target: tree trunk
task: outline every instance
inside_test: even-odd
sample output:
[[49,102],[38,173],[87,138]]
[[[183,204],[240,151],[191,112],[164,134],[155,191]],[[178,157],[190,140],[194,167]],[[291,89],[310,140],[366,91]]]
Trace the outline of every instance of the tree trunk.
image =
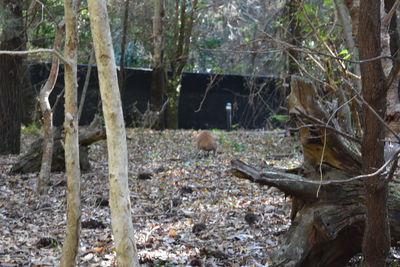
[[181,82],[180,78],[180,77],[173,81],[172,79],[168,81],[166,88],[166,93],[168,100],[167,108],[166,110],[167,114],[167,118],[166,122],[167,128],[172,129],[177,129],[179,126],[178,110],[179,106],[179,92],[180,82]]
[[[364,172],[361,160],[360,144],[364,141],[334,128],[338,123],[335,117],[326,123],[331,116],[327,111],[328,109],[317,95],[317,91],[312,82],[293,75],[291,87],[292,91],[288,98],[289,114],[296,120],[296,124],[300,129],[300,138],[303,148],[304,164],[296,170],[285,173],[277,170],[265,170],[261,172],[237,160],[232,161],[235,176],[249,179],[259,184],[277,187],[292,198],[292,223],[278,249],[273,256],[274,263],[278,266],[322,266],[326,267],[345,266],[349,259],[357,253],[361,252],[363,239],[367,221],[366,213],[371,214],[371,206],[378,210],[372,212],[381,212],[380,202],[372,203],[366,199],[371,197],[371,193],[366,191],[363,181],[367,178],[353,178]],[[392,236],[392,244],[396,244],[400,238],[400,199],[397,194],[400,190],[398,183],[390,183],[390,195],[385,210],[389,209],[390,229]],[[378,229],[371,241],[379,238],[383,230]],[[385,266],[381,261],[371,263],[375,266]],[[387,193],[378,187],[377,193]],[[386,194],[378,194],[378,198],[385,198]],[[389,243],[376,249],[386,249]],[[373,257],[370,253],[366,258]],[[380,257],[376,256],[372,261]]]
[[[270,170],[263,168],[262,172],[238,160],[232,160],[233,174],[262,185],[276,187],[286,194],[301,200],[303,204],[295,212],[295,217],[287,233],[281,241],[277,250],[272,253],[273,266],[287,267],[291,266],[312,267],[318,266],[329,267],[346,266],[351,257],[361,252],[361,246],[365,224],[365,190],[362,182],[358,180],[340,183],[325,184],[319,189],[320,175],[317,171],[312,172],[302,169],[302,176],[275,170]],[[388,205],[392,238],[392,243],[395,247],[400,239],[400,198],[398,197],[399,185],[394,182],[391,187]],[[354,175],[325,165],[323,173],[323,182],[328,182],[333,179],[337,180],[348,179]],[[313,184],[303,181],[315,180]],[[318,199],[316,196],[319,190]]]
[[[167,78],[166,71],[166,67],[164,57],[164,51],[165,43],[163,21],[165,13],[163,0],[155,0],[155,11],[153,19],[153,43],[152,68],[152,76],[150,88],[150,108],[152,112],[160,112],[162,108],[163,102],[163,95],[166,90],[166,82]],[[165,127],[163,118],[163,114],[158,114],[158,120],[153,127],[156,129],[162,129]]]
[[129,6],[130,0],[125,0],[124,12],[122,29],[123,29],[121,41],[121,56],[120,60],[119,81],[119,87],[121,96],[123,97],[125,89],[126,83],[125,62],[125,54],[126,50],[127,34],[128,27],[129,11]]
[[[174,20],[174,34],[172,42],[173,46],[169,64],[171,75],[167,80],[166,91],[166,96],[168,97],[167,116],[167,128],[175,129],[178,128],[178,117],[179,95],[182,71],[186,64],[189,53],[191,35],[192,35],[193,24],[197,10],[198,4],[198,0],[191,1],[183,0],[184,1],[177,0],[175,1]],[[191,2],[190,11],[191,12],[187,13],[187,2]]]
[[[353,34],[353,24],[358,24],[358,21],[352,22],[352,17],[350,16],[350,12],[344,1],[345,0],[335,0],[335,5],[340,23],[342,24],[344,37],[345,42],[348,49],[354,59],[358,59],[359,55],[359,52],[355,42],[355,37]],[[357,79],[353,79],[357,92],[361,92],[361,81]],[[354,71],[357,76],[361,76],[359,64],[354,64]]]
[[[361,63],[362,85],[362,96],[366,102],[363,106],[364,118],[364,131],[362,143],[362,152],[363,174],[373,173],[377,169],[381,167],[383,163],[384,135],[383,126],[378,118],[369,108],[373,108],[382,119],[384,117],[386,109],[386,88],[385,77],[380,59]],[[364,183],[367,195],[366,200],[367,218],[363,241],[364,266],[385,266],[387,256],[389,255],[390,243],[390,237],[387,204],[388,187],[387,182],[382,182],[383,177],[376,175],[364,180]],[[380,1],[372,0],[361,0],[360,5],[360,19],[358,36],[360,52],[360,59],[363,60],[380,56],[381,52],[381,22],[380,11],[381,5]]]
[[89,85],[92,67],[92,66],[94,63],[94,52],[93,47],[90,53],[90,55],[86,73],[84,85],[82,91],[81,97],[79,102],[78,115],[78,125],[81,118],[82,113],[86,97],[87,91]]
[[112,226],[116,247],[118,266],[124,267],[129,266],[139,266],[137,253],[134,238],[134,234],[131,216],[131,207],[129,195],[128,178],[128,165],[126,136],[117,76],[114,55],[106,6],[104,1],[89,0],[88,4],[91,28],[95,50],[96,58],[98,65],[99,82],[106,128],[107,138],[109,170],[110,196],[110,202]]
[[65,80],[65,115],[64,128],[66,133],[65,142],[65,159],[67,182],[67,221],[66,236],[62,250],[61,262],[60,266],[64,267],[69,266],[76,266],[76,259],[78,250],[80,233],[81,211],[80,180],[79,155],[78,118],[77,95],[77,49],[78,42],[77,21],[79,4],[79,0],[65,0],[64,5],[66,32],[65,51],[65,55],[70,65],[66,64],[64,76]]
[[[300,9],[299,4],[296,0],[291,0],[287,2],[285,11],[289,26],[289,30],[288,34],[291,36],[287,36],[288,43],[300,48],[302,35],[301,34],[301,26],[298,24],[300,23],[298,18],[297,13]],[[287,67],[289,78],[293,75],[296,75],[300,73],[298,64],[296,62],[299,58],[299,52],[294,49],[288,49],[288,65]],[[286,81],[289,82],[291,81]]]
[[[95,115],[95,118],[89,126],[83,126],[79,127],[79,147],[80,169],[84,172],[89,171],[90,167],[88,155],[89,146],[94,142],[106,139],[105,130],[99,117]],[[40,138],[31,145],[28,152],[19,158],[18,162],[15,163],[10,172],[13,173],[31,173],[40,171],[43,145],[43,138]],[[54,144],[53,148],[51,170],[53,172],[58,172],[65,171],[65,153],[63,140],[64,140],[65,135],[61,133],[64,132],[62,127],[60,128],[55,128],[53,135]]]
[[[20,150],[20,132],[22,116],[21,107],[21,95],[23,76],[22,70],[23,62],[23,58],[18,56],[8,55],[0,55],[0,126],[0,154],[19,154]],[[0,21],[0,27],[2,30],[0,38],[0,50],[20,50],[24,48],[23,31],[22,1],[1,0],[0,7],[4,16]]]
[[[39,100],[41,110],[43,115],[44,125],[44,131],[42,160],[40,172],[38,179],[37,186],[37,192],[40,194],[44,194],[47,190],[47,186],[51,170],[53,151],[54,140],[53,135],[53,115],[49,100],[49,97],[55,85],[58,76],[59,66],[59,59],[54,56],[52,60],[51,68],[49,76],[45,84],[41,90]],[[60,50],[62,38],[62,34],[64,31],[64,23],[63,23],[57,27],[56,35],[54,40],[53,49]]]
[[[387,105],[386,120],[391,128],[394,132],[399,133],[400,131],[400,106],[398,86],[399,86],[399,80],[398,75],[396,75],[393,82],[388,89],[387,98]],[[382,39],[385,43],[385,49],[384,55],[391,56],[395,59],[399,60],[398,52],[400,48],[400,39],[399,34],[397,30],[397,17],[395,12],[388,24],[381,25],[382,30],[385,35]],[[386,15],[392,8],[396,1],[394,0],[385,0],[384,2]],[[390,70],[384,72],[388,77],[388,73],[395,64],[392,60],[386,62]],[[386,140],[391,140],[394,138],[392,134],[388,130],[385,135]]]

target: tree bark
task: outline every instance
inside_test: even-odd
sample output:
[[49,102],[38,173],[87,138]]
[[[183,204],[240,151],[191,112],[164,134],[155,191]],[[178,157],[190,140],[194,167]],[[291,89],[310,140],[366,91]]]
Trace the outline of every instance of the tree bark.
[[[21,93],[22,83],[21,83],[23,75],[22,71],[23,61],[22,57],[10,55],[0,55],[0,126],[0,154],[18,154],[20,151],[20,140],[21,132],[20,132],[22,117]],[[20,50],[24,48],[23,27],[22,1],[0,0],[0,8],[5,16],[0,21],[0,27],[2,31],[0,38],[0,50]]]
[[[287,38],[289,43],[297,47],[300,47],[302,35],[301,34],[301,27],[299,24],[299,20],[297,14],[300,8],[299,3],[295,0],[289,0],[286,5],[286,10],[285,14],[288,20],[289,28],[289,35]],[[287,68],[289,77],[289,80],[292,75],[296,75],[300,73],[299,67],[296,62],[299,58],[299,52],[294,49],[288,48],[288,64]],[[291,81],[286,81],[289,82]]]
[[[164,92],[166,92],[166,82],[167,78],[166,71],[166,67],[164,57],[164,53],[165,43],[163,21],[165,13],[164,6],[164,0],[155,0],[155,10],[153,20],[153,43],[152,66],[152,78],[150,88],[150,108],[152,112],[158,112],[162,109]],[[157,129],[162,129],[165,127],[163,118],[163,114],[158,114],[158,120],[153,127]]]
[[121,96],[123,97],[125,89],[126,83],[125,62],[125,54],[126,50],[127,34],[128,27],[129,11],[129,6],[130,0],[125,0],[123,23],[122,27],[123,29],[121,41],[121,56],[120,60],[119,81],[119,87]]
[[134,238],[134,234],[131,216],[131,207],[129,195],[128,178],[128,165],[126,136],[120,95],[116,70],[114,55],[106,6],[104,1],[89,0],[88,4],[91,28],[95,50],[96,59],[98,64],[98,70],[101,96],[106,127],[108,152],[110,193],[110,202],[112,226],[116,247],[118,266],[124,267],[129,266],[139,266],[137,253]]
[[[338,15],[340,23],[342,24],[344,37],[347,47],[350,53],[352,53],[352,58],[358,59],[359,53],[355,40],[355,36],[353,34],[353,29],[352,25],[358,23],[358,21],[352,22],[352,18],[348,9],[349,6],[346,6],[344,0],[335,0],[335,5]],[[355,87],[358,93],[361,91],[361,81],[357,79],[353,79],[356,86]],[[359,64],[354,64],[354,71],[357,76],[361,76]]]
[[[47,183],[48,183],[51,170],[53,149],[54,144],[53,129],[53,115],[49,100],[49,97],[55,85],[58,76],[59,66],[59,60],[57,57],[53,56],[50,73],[48,79],[43,87],[40,91],[40,95],[39,100],[41,110],[43,115],[44,125],[44,130],[42,162],[37,184],[37,192],[40,194],[44,194],[47,190]],[[53,49],[60,50],[62,38],[63,31],[65,25],[63,21],[62,24],[57,27],[56,35],[54,40]]]
[[[175,0],[174,29],[174,34],[172,42],[173,46],[169,65],[171,72],[171,77],[168,78],[166,88],[166,94],[168,98],[167,115],[167,128],[175,129],[178,128],[178,118],[179,96],[179,90],[180,88],[182,71],[186,64],[188,56],[189,56],[190,40],[192,33],[193,25],[198,5],[198,0],[191,1],[183,0]],[[191,2],[190,12],[187,14],[187,2]]]
[[[263,168],[261,172],[239,160],[232,160],[233,174],[238,177],[247,179],[260,185],[276,187],[287,195],[300,199],[303,203],[299,210],[295,212],[295,217],[289,229],[277,250],[272,253],[273,266],[296,266],[307,267],[320,266],[329,267],[346,266],[351,257],[360,252],[366,216],[365,199],[365,190],[362,182],[358,180],[327,184],[329,181],[348,179],[353,176],[345,171],[327,166],[324,167],[322,182],[327,182],[320,187],[320,177],[318,172],[303,172],[299,175],[276,170]],[[392,235],[392,243],[395,247],[400,237],[400,199],[398,195],[399,187],[398,183],[392,183],[388,205],[390,217],[390,224]],[[318,199],[316,196],[319,190]]]
[[[387,68],[388,70],[384,72],[388,76],[392,68],[396,65],[396,61],[399,61],[400,59],[398,52],[400,48],[400,40],[399,33],[397,29],[397,17],[395,12],[390,21],[388,21],[388,25],[383,23],[382,30],[385,35],[381,38],[384,44],[381,45],[385,48],[384,54],[388,56],[392,56],[395,60],[386,61]],[[391,129],[395,132],[400,132],[400,104],[398,87],[399,85],[399,79],[398,75],[396,75],[393,82],[388,89],[387,96],[387,104],[386,119]],[[391,10],[396,1],[394,0],[385,0],[384,2],[385,16]],[[388,130],[385,135],[386,140],[393,140],[392,132],[391,134]]]
[[[385,266],[387,256],[389,255],[390,243],[390,236],[387,203],[388,187],[387,182],[382,182],[383,178],[379,175],[374,176],[364,180],[367,197],[366,202],[367,215],[366,224],[362,245],[364,257],[364,261],[363,266]],[[369,59],[380,56],[382,51],[381,46],[381,19],[380,15],[381,1],[371,0],[360,0],[360,19],[358,36],[360,53],[360,60]],[[372,112],[364,103],[363,107],[364,117],[364,133],[362,143],[362,161],[363,165],[362,169],[365,174],[372,173],[383,164],[383,154],[384,146],[383,142],[384,134],[383,127],[379,119]],[[379,116],[384,117],[386,109],[386,86],[384,73],[380,59],[361,63],[362,85],[362,95],[367,104],[376,111]]]
[[91,74],[92,66],[94,63],[94,50],[92,49],[90,53],[90,55],[86,73],[85,80],[79,104],[78,113],[78,125],[81,118],[82,113],[86,97],[87,91],[89,84]]
[[77,56],[78,40],[77,21],[79,4],[79,0],[64,0],[64,6],[66,30],[65,55],[69,63],[65,65],[65,71],[64,75],[65,81],[65,115],[64,128],[66,133],[65,140],[65,159],[67,182],[67,221],[66,236],[63,247],[60,266],[64,267],[69,266],[76,266],[76,260],[78,249],[80,233],[81,213],[80,179],[79,156],[78,118],[77,95]]
[[[95,116],[95,118],[89,126],[83,126],[79,127],[79,146],[80,168],[83,172],[89,171],[90,167],[88,156],[88,146],[97,141],[106,139],[105,130],[99,117]],[[42,138],[35,141],[30,147],[28,152],[19,158],[18,162],[15,163],[10,172],[11,173],[31,173],[40,171],[43,145],[43,138]],[[54,142],[51,169],[52,172],[61,172],[65,171],[65,153],[63,139],[64,141],[63,127],[59,128],[55,128],[53,135]]]
[[[289,114],[296,120],[296,124],[300,129],[300,138],[303,148],[304,164],[296,170],[289,173],[270,169],[260,172],[239,161],[232,161],[235,176],[249,179],[260,184],[277,187],[292,198],[291,226],[273,257],[274,264],[278,266],[322,266],[326,267],[345,266],[351,257],[362,250],[362,241],[368,218],[371,214],[371,209],[382,216],[389,209],[392,244],[396,244],[400,237],[400,228],[397,224],[400,220],[400,200],[398,196],[399,188],[398,183],[390,183],[390,194],[387,206],[381,207],[380,196],[386,198],[387,194],[377,194],[378,201],[372,203],[366,199],[371,198],[371,192],[366,190],[365,181],[369,182],[370,178],[358,176],[365,172],[361,159],[360,144],[366,141],[339,131],[335,117],[327,123],[330,116],[324,102],[317,97],[317,90],[310,81],[294,76],[292,78],[291,93],[288,98],[288,104]],[[385,266],[384,259],[379,260],[379,253],[388,248],[390,239],[386,240],[373,248],[382,251],[364,251],[366,260],[370,260],[368,266]],[[368,241],[379,240],[382,230],[375,228],[375,233]],[[382,188],[378,187],[373,193],[382,193]],[[377,169],[368,169],[368,174]],[[375,128],[384,128],[376,126],[381,122],[376,122]],[[381,140],[374,140],[374,144]],[[370,154],[377,154],[373,150]],[[366,127],[365,131],[371,130]]]

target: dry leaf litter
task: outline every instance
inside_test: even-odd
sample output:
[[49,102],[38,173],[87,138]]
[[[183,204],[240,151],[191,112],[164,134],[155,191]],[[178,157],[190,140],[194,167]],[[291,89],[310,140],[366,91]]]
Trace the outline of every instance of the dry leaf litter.
[[[194,142],[199,131],[186,130],[166,131],[155,131],[144,129],[127,129],[127,138],[129,158],[129,183],[132,208],[132,217],[141,266],[269,266],[270,256],[289,227],[290,198],[286,198],[278,189],[264,187],[233,176],[230,172],[230,160],[237,158],[258,167],[292,168],[299,165],[301,157],[297,139],[278,132],[259,131],[214,131],[218,141],[218,150],[216,156],[199,153]],[[0,266],[58,266],[66,224],[66,186],[64,173],[52,173],[49,193],[42,197],[36,195],[35,188],[38,173],[11,176],[8,172],[17,160],[17,156],[0,156],[1,175],[0,180]],[[100,141],[90,147],[91,172],[82,174],[82,222],[81,239],[79,245],[78,266],[117,266],[111,229],[110,212],[108,205],[108,174],[106,141]],[[27,149],[35,135],[25,133],[23,139],[23,150]]]

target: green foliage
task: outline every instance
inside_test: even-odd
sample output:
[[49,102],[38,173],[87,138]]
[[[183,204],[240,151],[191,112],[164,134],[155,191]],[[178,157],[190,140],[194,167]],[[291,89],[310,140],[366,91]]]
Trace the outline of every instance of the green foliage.
[[218,136],[218,143],[223,144],[225,145],[223,146],[227,146],[235,150],[241,152],[239,151],[244,151],[244,144],[232,139],[228,139],[226,135],[221,135],[223,134],[219,135]]
[[287,122],[289,120],[289,116],[288,115],[284,115],[276,114],[278,115],[273,115],[272,118],[277,120],[281,122]]
[[[31,29],[29,29],[28,33],[28,37],[30,41],[28,44],[30,48],[50,48],[52,47],[57,25],[64,17],[64,10],[63,1],[56,1],[44,0],[40,4],[36,4],[33,14],[32,13],[30,18],[29,16]],[[40,5],[43,4],[43,6]]]
[[219,143],[224,143],[226,139],[226,136],[224,135],[219,135],[218,138]]
[[42,132],[43,122],[43,120],[38,120],[40,121],[34,122],[26,126],[22,126],[21,129],[23,133],[30,133],[37,134]]
[[244,151],[244,144],[239,142],[235,140],[227,140],[223,143],[230,147],[239,152],[242,151]]
[[[135,67],[139,68],[144,66],[148,66],[150,63],[150,61],[139,53],[140,49],[140,48],[137,43],[132,42],[128,42],[126,45],[125,60],[125,66],[130,67]],[[118,65],[120,64],[121,56],[121,48],[120,43],[115,43],[114,46],[115,58],[117,66]]]

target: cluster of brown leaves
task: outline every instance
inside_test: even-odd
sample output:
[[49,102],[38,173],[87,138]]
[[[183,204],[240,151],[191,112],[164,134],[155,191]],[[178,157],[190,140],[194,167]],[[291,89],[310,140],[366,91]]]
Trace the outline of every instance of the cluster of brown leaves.
[[[290,203],[277,189],[261,187],[233,176],[230,172],[230,159],[238,158],[261,168],[267,165],[275,167],[290,167],[299,163],[299,156],[295,148],[296,142],[292,137],[264,131],[252,131],[216,132],[219,145],[217,156],[199,154],[195,146],[196,131],[154,131],[142,129],[128,129],[129,175],[133,220],[140,259],[142,266],[268,266],[271,254],[289,225],[288,215]],[[38,174],[10,175],[6,173],[18,158],[2,156],[0,160],[0,236],[0,266],[57,266],[65,233],[65,216],[66,202],[65,177],[63,173],[52,173],[49,194],[40,198],[35,192],[35,185]],[[108,203],[107,156],[106,143],[102,141],[91,146],[90,152],[91,172],[82,175],[82,227],[78,266],[112,266],[116,265]]]

